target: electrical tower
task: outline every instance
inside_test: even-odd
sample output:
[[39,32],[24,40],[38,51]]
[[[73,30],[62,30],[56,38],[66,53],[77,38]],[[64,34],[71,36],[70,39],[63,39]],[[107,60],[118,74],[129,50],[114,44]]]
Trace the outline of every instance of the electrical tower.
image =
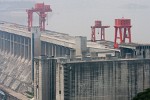
[[[101,21],[97,20],[96,22],[95,20],[95,25],[93,26],[91,26],[92,33],[91,34],[91,40],[92,42],[96,42],[95,30],[97,29],[101,29],[100,38],[100,40],[105,40],[105,28],[109,28],[111,26],[102,26],[102,25]],[[98,33],[99,35],[99,32]]]
[[37,3],[36,5],[35,3],[35,8],[30,9],[26,10],[28,14],[28,31],[31,31],[31,29],[33,21],[33,13],[36,12],[39,16],[39,26],[41,31],[44,31],[45,29],[45,23],[47,15],[46,12],[52,12],[52,8],[51,10],[50,5],[46,5],[43,3]]
[[[124,40],[128,39],[130,44],[131,42],[131,20],[130,19],[126,19],[122,18],[123,19],[115,19],[115,27],[114,25],[115,29],[115,37],[114,44],[114,48],[118,48],[117,38],[118,39],[120,40],[120,44],[123,43],[127,42]],[[119,31],[119,37],[118,34],[118,29]]]

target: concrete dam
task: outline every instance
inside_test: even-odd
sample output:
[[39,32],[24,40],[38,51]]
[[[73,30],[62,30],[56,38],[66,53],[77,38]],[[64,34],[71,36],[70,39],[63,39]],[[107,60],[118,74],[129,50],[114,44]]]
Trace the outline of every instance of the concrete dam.
[[9,32],[0,30],[0,65],[0,83],[7,87],[11,88],[13,90],[21,93],[25,93],[27,91],[32,91],[33,86],[32,88],[31,69],[31,42],[29,37],[22,37],[18,35],[18,38],[16,34],[10,33]]
[[[138,93],[150,87],[150,62],[149,58],[144,60],[116,60],[100,61],[86,62],[70,63],[66,63],[65,66],[66,69],[69,68],[68,71],[68,78],[63,80],[70,80],[65,83],[66,87],[69,85],[68,91],[70,95],[70,97],[68,100],[130,100]],[[63,100],[67,100],[67,98],[66,99]]]
[[32,91],[32,86],[31,82],[32,84],[31,73],[31,61],[26,59],[22,59],[21,57],[14,56],[10,54],[8,54],[5,52],[1,52],[0,57],[1,61],[0,59],[0,83],[3,84],[8,87],[18,92],[23,93],[27,91]]
[[[40,58],[35,58],[35,67],[36,65],[35,72],[36,78],[34,91],[35,95],[35,98],[41,100],[41,98],[44,99],[49,100],[50,98],[56,100],[122,100],[130,100],[138,93],[150,87],[150,59],[120,59],[112,60],[84,61],[69,61],[68,62],[66,58],[56,58],[42,57],[38,57]],[[47,96],[45,96],[49,94],[47,93],[51,93],[51,95]],[[48,90],[45,88],[47,87],[49,88]]]
[[36,27],[31,31],[33,32],[28,32],[28,30],[26,26],[19,25],[12,23],[4,22],[0,22],[0,71],[0,83],[5,86],[17,92],[24,94],[29,91],[29,92],[33,92],[33,74],[34,70],[33,65],[34,57],[42,55],[53,56],[57,57],[64,56],[69,56],[71,52],[73,55],[75,48],[75,43],[74,37],[72,37],[67,34],[55,32],[48,31],[41,33],[38,27]]
[[16,92],[21,94],[26,95],[26,92],[34,92],[34,99],[37,100],[121,100],[119,99],[127,100],[131,100],[137,93],[142,91],[145,89],[150,87],[150,45],[146,44],[136,44],[132,43],[128,44],[121,44],[118,49],[114,49],[111,41],[102,41],[94,42],[88,41],[86,37],[80,36],[70,36],[67,34],[48,30],[44,31],[40,31],[39,27],[33,27],[30,33],[26,26],[5,22],[0,22],[0,84]]

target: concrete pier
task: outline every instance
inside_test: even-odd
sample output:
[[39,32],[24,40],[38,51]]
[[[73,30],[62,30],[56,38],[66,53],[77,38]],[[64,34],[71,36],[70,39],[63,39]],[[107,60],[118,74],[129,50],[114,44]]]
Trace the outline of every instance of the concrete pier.
[[45,56],[41,56],[39,57],[34,59],[35,63],[34,64],[34,99],[37,100],[56,100],[56,68],[55,63],[56,65],[55,61],[57,61],[52,58],[48,58]]

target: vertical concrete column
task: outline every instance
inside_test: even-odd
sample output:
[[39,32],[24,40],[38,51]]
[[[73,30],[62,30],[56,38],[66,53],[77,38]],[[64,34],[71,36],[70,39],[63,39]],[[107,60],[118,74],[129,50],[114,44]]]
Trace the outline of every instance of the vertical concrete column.
[[8,53],[10,53],[10,46],[11,42],[10,38],[10,34],[9,33],[8,40],[8,45],[9,43],[8,47],[9,49]]
[[1,37],[2,35],[1,40],[1,53],[3,50],[3,33],[1,33]]
[[49,74],[48,70],[49,72],[48,66],[48,62],[46,58],[47,57],[42,57],[41,55],[39,65],[39,100],[50,100],[49,95],[50,97],[49,91],[48,93],[48,88],[50,92],[49,83],[46,81],[48,81],[50,77]]
[[20,56],[20,36],[18,34],[17,45],[17,55]]
[[56,57],[56,52],[57,54],[56,48],[56,44],[54,44],[54,57]]
[[17,45],[17,55],[20,56],[20,36],[18,36]]
[[[33,39],[34,37],[34,48],[36,48],[34,51],[34,56],[37,57],[35,56],[40,56],[41,54],[41,43],[40,38],[41,34],[40,29],[39,27],[33,27],[31,30],[31,31],[34,35]],[[33,45],[33,44],[32,43],[32,45]]]
[[23,56],[24,52],[24,39],[22,35],[21,37],[21,43],[20,47],[21,45],[20,52],[21,58],[25,57]]
[[14,36],[13,34],[13,39],[12,44],[13,42],[13,46],[12,49],[13,47],[12,53],[15,57],[14,52],[14,45],[15,43]]
[[10,51],[9,51],[11,55],[11,33],[9,37],[10,39],[10,46],[9,44],[10,48]]
[[57,46],[57,45],[54,44],[54,55],[56,58],[57,54],[57,48],[56,50]]
[[34,75],[35,72],[33,72],[37,69],[35,69],[34,60],[34,33],[32,33],[31,36],[31,58],[32,66],[31,64],[32,74],[32,81],[35,82],[37,80],[34,80],[34,77],[37,77],[35,76]]
[[10,49],[11,42],[10,33],[8,37],[9,37],[9,55],[10,53],[11,47]]
[[7,41],[6,45],[7,49],[7,55],[9,52],[9,39],[8,38],[9,34],[7,32],[6,43]]
[[16,49],[15,51],[16,47],[16,43],[15,38],[16,40],[16,35],[14,35],[14,56],[16,56]]
[[146,58],[149,58],[149,51],[148,46],[145,50],[146,56]]
[[34,81],[34,57],[42,55],[41,54],[41,43],[40,38],[41,34],[40,29],[39,27],[32,27],[31,32],[32,33],[31,36],[32,37],[31,40],[31,54],[32,64],[31,68],[32,66],[32,81]]
[[22,38],[21,36],[20,38],[20,48],[19,53],[20,51],[20,55],[22,58],[22,40],[21,42]]
[[3,45],[3,33],[1,31],[1,42],[0,40],[1,47],[1,51],[2,53]]
[[49,58],[51,55],[50,51],[51,53],[50,45],[52,44],[48,43],[48,48],[47,46],[48,52],[47,56],[48,54]]
[[18,49],[17,44],[18,44],[17,40],[18,36],[16,35],[15,45],[14,50],[15,48],[15,55],[17,55],[18,51]]
[[59,46],[59,56],[63,56],[62,51],[62,46]]
[[62,46],[58,45],[58,55],[59,57],[62,56],[61,51],[61,47]]
[[[57,59],[56,72],[56,100],[64,100],[64,72],[63,65],[61,63],[61,59]],[[63,60],[64,60],[64,59],[63,58]]]
[[3,33],[0,35],[2,35],[1,40],[1,53],[3,50]]
[[87,38],[85,37],[80,36],[76,36],[75,38],[76,48],[76,56],[81,56],[81,57],[85,56],[87,49]]
[[2,47],[1,51],[3,51],[3,41],[4,37],[2,32],[2,43],[1,47]]
[[5,34],[3,32],[3,51],[5,51]]
[[51,50],[51,55],[54,56],[54,44],[51,44],[51,49],[52,51]]
[[60,46],[58,45],[56,45],[56,57],[59,57],[60,55]]
[[30,48],[30,38],[28,38],[28,45],[27,43],[28,47],[28,59],[30,59],[30,51],[31,53]]
[[64,56],[64,53],[61,52],[63,52],[63,48],[64,47],[60,46],[60,56]]
[[24,59],[26,55],[26,45],[25,40],[26,42],[26,37],[24,37],[23,40],[24,40],[23,47],[24,51],[23,55]]
[[8,40],[8,32],[6,35],[5,41],[6,41],[5,45],[7,54],[8,54],[9,49],[8,45],[9,47]]
[[44,55],[47,55],[47,43],[46,41],[44,46],[45,50]]
[[75,58],[76,53],[74,49],[69,49],[70,51],[70,58],[73,59]]
[[61,49],[62,56],[65,56],[66,55],[65,51],[65,47],[62,46]]
[[49,49],[48,51],[49,47],[49,43],[47,41],[46,44],[46,54],[48,57],[49,53]]
[[35,59],[34,62],[34,98],[35,100],[39,100],[38,96],[39,98],[39,59]]
[[49,47],[50,49],[50,43],[48,43],[47,46],[47,56],[50,56],[50,52]]
[[[65,50],[66,50],[66,54],[71,56],[71,49],[66,47]],[[75,56],[75,50],[73,51],[74,53],[73,52],[74,55],[72,56]]]
[[4,52],[6,52],[6,34],[4,34]]
[[2,48],[1,45],[2,41],[1,43],[2,39],[2,35],[1,37],[2,34],[0,30],[0,52]]
[[10,34],[8,32],[7,41],[7,51],[9,54],[10,51],[10,47],[9,49],[10,45],[10,41],[9,36]]
[[52,59],[47,58],[47,56],[41,56],[39,57],[34,59],[35,63],[34,61],[34,70],[35,68],[34,73],[34,94],[35,92],[34,96],[35,100],[55,100],[55,90],[56,84],[55,86],[56,82],[55,84],[56,79],[55,79],[56,77],[54,68],[55,68],[53,64],[54,62],[54,60]]
[[148,53],[150,59],[150,46],[148,49],[149,55]]
[[5,34],[5,51],[7,54],[7,34]]
[[16,44],[17,44],[15,40],[16,40],[17,35],[15,35],[14,38],[14,56],[16,56]]

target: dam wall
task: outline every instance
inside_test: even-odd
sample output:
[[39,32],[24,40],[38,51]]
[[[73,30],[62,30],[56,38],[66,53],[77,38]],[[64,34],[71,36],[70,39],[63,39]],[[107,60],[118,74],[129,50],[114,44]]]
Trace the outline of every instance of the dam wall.
[[[38,98],[43,97],[47,100],[51,95],[53,100],[130,100],[138,93],[150,87],[150,59],[120,59],[110,60],[80,61],[70,61],[69,59],[65,58],[56,58],[44,56],[40,56],[39,58],[35,58],[35,67],[34,78],[35,82],[34,84],[35,88],[34,92],[37,94],[35,98]],[[47,92],[50,95],[46,97]],[[53,82],[56,84],[51,84],[51,82]],[[53,72],[52,70],[51,68],[53,68]]]
[[[11,30],[6,30],[0,27],[0,84],[4,85],[4,86],[8,87],[13,90],[21,93],[25,93],[27,91],[33,91],[33,71],[34,73],[33,65],[32,61],[35,56],[44,55],[51,57],[52,56],[58,57],[63,56],[70,55],[70,52],[71,48],[69,47],[67,47],[53,43],[54,41],[55,40],[47,42],[43,40],[40,39],[42,38],[41,35],[42,34],[40,31],[39,32],[37,27],[33,28],[33,31],[34,35],[28,32],[20,30],[23,28],[24,30],[24,27],[21,27],[21,29],[9,28],[7,28]],[[33,46],[31,45],[32,43],[33,45]],[[13,27],[15,26],[10,26]],[[57,38],[55,41],[56,42]]]
[[0,52],[0,84],[4,85],[4,86],[8,87],[13,90],[21,93],[26,93],[24,92],[30,91],[31,93],[33,86],[32,87],[31,71],[31,60],[26,59],[16,56],[12,56],[14,55],[9,54],[6,52]]
[[25,93],[27,91],[32,91],[33,85],[32,87],[32,82],[31,78],[32,76],[31,71],[32,73],[31,64],[31,38],[15,34],[13,32],[11,33],[3,31],[0,31],[0,84],[4,85],[4,86],[8,87],[13,90],[21,93]]
[[127,60],[123,59],[125,60],[108,60],[100,61],[76,62],[72,62],[64,64],[64,92],[64,100],[130,100],[138,93],[150,87],[150,59],[133,59]]

